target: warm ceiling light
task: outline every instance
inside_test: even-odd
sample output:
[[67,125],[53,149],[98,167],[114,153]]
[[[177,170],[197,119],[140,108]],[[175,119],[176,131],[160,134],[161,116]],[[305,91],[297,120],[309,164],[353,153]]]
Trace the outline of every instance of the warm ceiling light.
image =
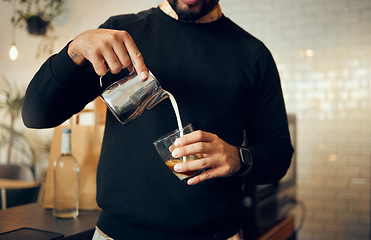
[[15,60],[18,58],[18,50],[15,44],[12,44],[12,45],[9,51],[9,55],[10,59],[14,61]]

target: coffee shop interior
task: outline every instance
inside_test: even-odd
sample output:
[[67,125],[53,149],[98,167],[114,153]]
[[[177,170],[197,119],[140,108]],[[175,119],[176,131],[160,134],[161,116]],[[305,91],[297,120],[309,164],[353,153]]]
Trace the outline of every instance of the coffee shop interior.
[[[280,182],[268,185],[246,187],[245,205],[247,228],[251,235],[247,239],[352,240],[370,240],[371,176],[371,0],[264,0],[258,1],[236,0],[221,0],[220,4],[224,14],[247,31],[264,42],[274,56],[280,75],[292,140],[295,150],[292,164],[287,174]],[[60,233],[66,237],[90,235],[99,212],[95,202],[95,179],[96,161],[87,162],[85,158],[98,158],[102,134],[104,129],[105,105],[99,100],[92,102],[82,112],[63,124],[80,134],[72,136],[72,150],[80,165],[80,198],[80,214],[69,227],[66,222],[60,223],[51,216],[52,200],[52,163],[60,154],[61,127],[41,130],[28,129],[22,124],[21,116],[7,112],[7,96],[13,96],[14,101],[22,99],[27,85],[34,74],[51,54],[59,51],[68,42],[83,31],[96,28],[110,16],[123,13],[135,13],[158,5],[162,0],[148,1],[126,0],[33,1],[1,0],[0,5],[1,20],[0,29],[0,190],[0,240],[2,234],[22,228],[29,231],[35,229],[51,233]],[[33,29],[27,25],[25,20],[19,20],[17,9],[25,9],[22,4],[31,4],[31,14],[34,9],[47,9],[45,2],[55,2],[51,18],[45,29]],[[28,210],[35,219],[21,225]],[[275,237],[257,238],[271,231],[281,232]],[[10,134],[14,140],[9,149]]]

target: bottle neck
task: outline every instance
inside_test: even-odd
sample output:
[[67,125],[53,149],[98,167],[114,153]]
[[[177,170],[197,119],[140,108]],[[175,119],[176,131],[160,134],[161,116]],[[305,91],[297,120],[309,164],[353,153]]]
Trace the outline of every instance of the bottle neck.
[[69,133],[63,133],[62,136],[61,153],[62,154],[66,154],[71,153],[71,134]]

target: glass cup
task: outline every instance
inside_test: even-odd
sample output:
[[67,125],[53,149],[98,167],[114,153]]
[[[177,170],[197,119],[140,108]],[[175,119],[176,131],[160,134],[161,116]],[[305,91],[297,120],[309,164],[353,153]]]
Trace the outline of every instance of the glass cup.
[[[160,84],[153,74],[149,71],[148,79],[143,81],[136,72],[132,72],[127,76],[118,80],[105,89],[100,96],[112,113],[121,124],[125,124],[139,117],[146,109],[150,109],[168,96],[167,92],[163,90]],[[103,76],[100,79],[102,86],[102,80]]]
[[180,180],[185,181],[192,177],[197,175],[204,170],[199,170],[179,173],[174,170],[174,166],[179,163],[192,161],[200,158],[196,155],[192,155],[179,158],[173,158],[169,149],[174,143],[178,138],[186,134],[193,132],[193,128],[191,124],[189,124],[180,131],[178,129],[160,138],[153,143],[157,151],[165,163],[169,168]]

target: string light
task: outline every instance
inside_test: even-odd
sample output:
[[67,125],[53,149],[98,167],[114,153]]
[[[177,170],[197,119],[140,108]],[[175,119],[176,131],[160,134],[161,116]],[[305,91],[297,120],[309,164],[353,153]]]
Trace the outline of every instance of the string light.
[[[19,53],[15,43],[15,32],[16,24],[14,20],[14,16],[13,15],[12,22],[13,27],[12,32],[12,44],[9,51],[9,56],[12,61],[15,61],[18,57]],[[13,13],[15,13],[15,0],[13,3]]]
[[11,46],[10,50],[9,51],[9,56],[12,61],[16,60],[18,57],[18,50],[14,42]]

